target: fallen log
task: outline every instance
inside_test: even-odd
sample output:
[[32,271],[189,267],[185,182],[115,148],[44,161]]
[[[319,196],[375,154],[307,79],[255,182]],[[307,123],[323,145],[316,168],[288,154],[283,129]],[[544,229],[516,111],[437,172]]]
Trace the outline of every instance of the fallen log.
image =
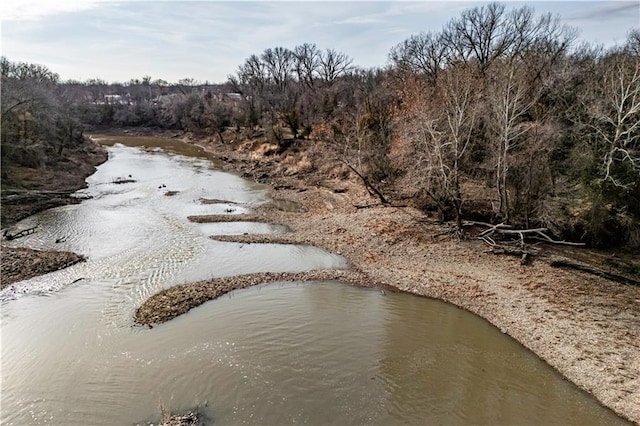
[[609,280],[620,283],[640,286],[640,280],[603,270],[603,269],[577,262],[564,258],[552,258],[549,263],[552,267],[571,269],[602,277]]
[[376,196],[380,200],[381,204],[386,206],[389,205],[389,202],[384,196],[376,187],[372,185],[366,177],[359,172],[350,164],[346,160],[341,160],[344,164],[360,178],[371,196]]
[[477,234],[477,238],[481,240],[486,244],[491,247],[491,252],[495,254],[504,254],[516,256],[521,256],[520,264],[524,266],[528,265],[534,256],[538,254],[538,250],[534,244],[527,242],[527,240],[534,240],[559,245],[584,246],[584,243],[578,243],[556,240],[545,234],[548,228],[513,229],[513,226],[504,223],[492,224],[481,222],[469,221],[465,221],[462,226],[483,226],[489,228]]
[[354,207],[359,210],[360,209],[372,208],[378,206],[378,204],[353,204]]
[[541,241],[559,245],[584,246],[585,243],[572,242],[561,240],[556,240],[547,235],[548,228],[513,229],[513,226],[502,223],[494,225],[489,223],[470,221],[465,221],[462,226],[485,226],[489,228],[478,234],[477,238],[482,240],[491,245],[495,244],[493,237],[496,234],[507,236],[517,236],[523,245],[525,238],[530,238]]
[[4,235],[5,239],[9,241],[13,240],[32,234],[36,232],[37,224],[36,226],[26,229],[20,231],[14,234],[10,234],[7,229],[4,231]]

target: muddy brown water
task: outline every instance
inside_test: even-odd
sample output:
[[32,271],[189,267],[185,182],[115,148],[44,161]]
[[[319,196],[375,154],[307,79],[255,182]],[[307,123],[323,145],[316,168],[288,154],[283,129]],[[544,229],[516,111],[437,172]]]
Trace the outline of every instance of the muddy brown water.
[[[160,151],[116,144],[109,148],[111,157],[89,180],[89,201],[44,212],[24,220],[17,227],[39,226],[37,233],[11,243],[35,248],[72,250],[88,256],[88,262],[17,284],[1,291],[1,423],[8,425],[107,425],[143,423],[158,420],[161,404],[170,411],[199,410],[206,422],[224,425],[341,424],[622,424],[626,423],[569,382],[512,339],[474,315],[441,302],[329,282],[272,284],[233,292],[153,329],[132,326],[133,311],[151,294],[174,284],[241,273],[347,267],[344,258],[313,247],[224,243],[208,239],[210,233],[287,232],[283,227],[237,222],[204,226],[186,221],[192,214],[225,214],[230,204],[202,205],[201,198],[233,201],[234,215],[270,201],[264,188],[215,169],[207,158],[187,156],[180,146]],[[112,183],[131,174],[132,184]],[[163,194],[171,189],[179,192],[170,198]],[[137,145],[154,146],[151,139]]]

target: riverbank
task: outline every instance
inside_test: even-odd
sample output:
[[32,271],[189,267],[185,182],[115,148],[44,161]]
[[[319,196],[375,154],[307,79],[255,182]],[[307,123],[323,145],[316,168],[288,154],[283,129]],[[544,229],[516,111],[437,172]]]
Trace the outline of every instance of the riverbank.
[[[382,207],[364,188],[355,176],[349,177],[343,166],[329,161],[319,165],[303,150],[283,157],[270,153],[263,145],[239,141],[222,145],[211,139],[191,139],[224,161],[222,168],[271,185],[273,198],[287,200],[300,207],[281,210],[278,204],[267,205],[240,219],[283,224],[293,230],[289,234],[226,236],[217,239],[247,243],[271,242],[313,245],[347,257],[350,267],[348,271],[315,271],[298,274],[258,274],[214,280],[174,287],[151,298],[138,312],[148,312],[138,322],[152,325],[160,323],[230,290],[270,281],[334,279],[360,285],[392,288],[446,301],[478,314],[526,346],[572,381],[619,414],[640,424],[640,288],[616,283],[602,277],[550,267],[549,259],[556,252],[542,253],[528,266],[521,266],[519,257],[498,256],[487,251],[483,243],[475,239],[460,241],[450,235],[448,227],[431,219],[413,207]],[[220,221],[220,216],[191,217],[195,221]]]
[[[620,284],[598,276],[551,267],[550,261],[559,251],[550,249],[541,253],[529,266],[521,266],[519,257],[498,256],[492,253],[478,240],[460,241],[450,236],[448,227],[428,218],[420,211],[410,207],[382,207],[367,193],[357,179],[340,179],[303,171],[289,174],[278,158],[261,156],[256,149],[243,149],[237,145],[222,145],[211,139],[194,141],[224,160],[224,168],[273,186],[272,198],[294,201],[302,206],[299,212],[286,212],[269,205],[259,209],[254,214],[240,219],[282,224],[291,228],[293,232],[283,235],[251,235],[215,237],[222,240],[249,243],[284,243],[313,245],[345,256],[350,264],[350,271],[315,271],[298,274],[261,274],[212,280],[175,287],[153,297],[138,310],[137,322],[151,325],[168,319],[204,302],[234,289],[271,281],[336,279],[358,285],[389,287],[419,295],[443,300],[478,314],[531,350],[573,382],[620,415],[636,423],[640,421],[640,287]],[[195,221],[213,222],[226,219],[211,216],[189,218]],[[297,159],[288,159],[290,165],[302,164],[304,158],[302,153]]]
[[[14,238],[18,233],[11,230],[11,226],[23,219],[39,212],[52,208],[81,202],[71,194],[87,186],[86,178],[94,173],[98,165],[107,161],[107,153],[105,149],[88,138],[84,144],[73,149],[64,149],[64,160],[37,168],[18,166],[12,166],[3,171],[1,208],[2,212],[2,227],[6,232],[5,237]],[[68,267],[78,262],[82,262],[84,258],[78,254],[61,251],[44,251],[7,247],[2,244],[2,268],[0,276],[0,290],[16,282]]]
[[68,267],[74,264],[86,260],[83,256],[71,252],[57,251],[42,251],[25,248],[12,248],[2,246],[2,259],[0,289],[7,287],[16,282],[24,280]]
[[[34,214],[48,209],[65,205],[78,203],[82,201],[71,194],[87,186],[85,179],[95,172],[97,166],[108,159],[107,150],[87,137],[86,142],[71,149],[65,147],[62,160],[36,168],[20,166],[10,166],[7,170],[3,170],[1,206],[1,219],[2,227],[10,237],[17,234],[10,228],[21,220]],[[85,259],[75,253],[11,248],[1,245],[2,263],[0,282],[0,290],[14,283],[67,267]]]
[[94,173],[97,166],[107,160],[108,154],[104,148],[87,137],[84,143],[71,149],[65,148],[59,160],[36,168],[17,165],[12,165],[3,170],[1,206],[1,216],[2,228],[8,227],[27,217],[44,210],[56,207],[81,202],[71,194],[87,186],[85,179]]

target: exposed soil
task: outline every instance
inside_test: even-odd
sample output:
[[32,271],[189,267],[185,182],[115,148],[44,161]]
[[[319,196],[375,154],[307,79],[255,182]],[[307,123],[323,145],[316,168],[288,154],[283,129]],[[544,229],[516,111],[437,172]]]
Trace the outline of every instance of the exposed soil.
[[[95,172],[95,167],[107,160],[107,151],[89,139],[84,144],[73,149],[64,149],[64,159],[48,165],[37,168],[21,167],[15,166],[3,171],[1,209],[1,225],[8,234],[12,234],[10,227],[22,219],[44,210],[64,205],[79,203],[81,199],[74,197],[73,193],[87,186],[85,179]],[[70,252],[42,251],[7,247],[3,245],[1,249],[2,264],[0,280],[0,289],[7,287],[13,283],[67,267],[84,260],[82,256]]]
[[53,163],[36,168],[20,166],[9,166],[7,171],[3,169],[1,209],[1,222],[3,228],[10,226],[21,220],[38,212],[51,208],[81,202],[78,198],[71,196],[74,192],[87,187],[85,179],[95,172],[95,167],[107,160],[107,153],[105,149],[88,139],[83,145],[73,149],[65,149],[62,154],[63,158]]
[[[247,219],[288,225],[294,232],[287,234],[216,236],[217,240],[252,243],[310,244],[346,256],[350,264],[348,271],[315,271],[292,274],[254,274],[210,280],[167,289],[150,298],[137,312],[136,322],[152,325],[168,320],[229,291],[265,282],[333,279],[363,286],[390,287],[420,295],[444,300],[480,315],[533,351],[572,381],[621,415],[637,423],[640,416],[640,288],[611,282],[601,277],[551,267],[543,257],[528,266],[520,266],[520,258],[495,255],[486,251],[482,242],[462,241],[444,236],[442,224],[426,221],[421,213],[411,208],[372,207],[365,209],[355,209],[348,193],[337,195],[323,188],[310,188],[304,192],[284,190],[288,196],[304,203],[307,213],[288,213],[266,207],[251,215],[239,215],[235,220]],[[195,221],[231,221],[229,215],[191,217]],[[282,189],[277,194],[284,197]]]
[[[603,277],[549,266],[550,259],[559,255],[574,258],[571,250],[544,248],[529,266],[521,266],[519,257],[500,256],[490,253],[482,242],[472,239],[460,241],[450,235],[448,226],[431,219],[413,207],[382,207],[343,166],[329,160],[318,163],[316,157],[303,149],[276,156],[268,146],[225,135],[226,145],[218,144],[218,138],[192,139],[224,160],[224,168],[273,186],[272,197],[301,203],[300,212],[287,212],[269,205],[245,216],[234,216],[235,220],[248,220],[284,224],[294,231],[283,235],[251,235],[215,237],[222,240],[249,243],[271,242],[315,245],[347,257],[350,267],[348,271],[317,271],[295,274],[256,274],[212,280],[175,287],[155,295],[139,309],[136,318],[139,323],[153,325],[173,318],[204,302],[234,289],[270,281],[335,279],[360,285],[390,288],[447,301],[479,315],[519,341],[583,389],[591,393],[603,404],[627,419],[640,424],[640,287],[613,282]],[[605,253],[581,250],[580,254],[604,267],[620,257]],[[189,218],[195,221],[229,220],[230,215]],[[626,257],[632,276],[639,261],[636,255]]]
[[24,248],[14,248],[2,247],[1,258],[1,273],[0,290],[16,282],[24,280],[50,272],[65,268],[74,264],[85,260],[84,257],[75,253],[67,252],[40,251]]

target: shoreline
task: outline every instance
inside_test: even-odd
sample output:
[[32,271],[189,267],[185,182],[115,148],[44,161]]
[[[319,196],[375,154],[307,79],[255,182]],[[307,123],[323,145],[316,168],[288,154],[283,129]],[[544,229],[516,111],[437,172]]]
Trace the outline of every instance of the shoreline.
[[[85,145],[72,150],[67,148],[65,161],[54,167],[31,168],[25,167],[11,167],[8,173],[13,179],[2,180],[2,229],[9,233],[14,225],[23,219],[45,210],[66,205],[80,203],[81,199],[74,197],[73,193],[87,187],[86,178],[96,172],[96,167],[108,159],[107,151],[87,137]],[[3,242],[0,246],[2,259],[0,290],[10,286],[14,283],[64,268],[85,260],[84,256],[64,251],[47,251],[10,247]]]
[[[390,288],[451,303],[483,318],[536,354],[565,377],[622,417],[640,425],[640,287],[615,283],[602,277],[551,267],[543,251],[529,266],[521,266],[519,258],[488,253],[482,242],[475,240],[460,241],[448,235],[446,225],[430,220],[421,212],[411,207],[385,207],[377,205],[358,181],[328,178],[324,180],[310,172],[288,175],[274,171],[274,158],[252,158],[252,150],[242,150],[232,144],[222,145],[212,138],[187,141],[205,149],[223,161],[222,169],[270,185],[271,197],[295,202],[304,207],[298,212],[286,212],[269,205],[258,208],[249,216],[236,218],[286,225],[291,233],[278,234],[214,237],[223,241],[251,243],[267,242],[312,245],[343,256],[349,261],[350,270],[313,271],[297,274],[253,274],[175,286],[150,298],[143,306],[150,307],[148,324],[158,324],[154,317],[164,310],[178,314],[204,302],[234,289],[271,281],[335,279],[357,285],[363,282],[369,287]],[[163,294],[163,303],[153,306],[150,301]],[[216,222],[216,216],[191,219]],[[185,303],[189,295],[197,297]]]
[[[291,228],[292,233],[211,237],[220,241],[248,243],[278,243],[312,245],[346,257],[351,269],[346,271],[313,271],[295,274],[251,274],[175,286],[151,297],[139,310],[148,312],[136,318],[138,323],[154,325],[161,322],[162,312],[181,313],[232,290],[273,281],[313,281],[326,278],[369,287],[390,288],[451,303],[481,317],[512,337],[602,404],[628,420],[638,423],[640,416],[640,384],[637,379],[640,373],[640,326],[640,288],[617,284],[603,278],[552,267],[542,259],[536,259],[531,266],[521,266],[518,258],[501,256],[486,252],[481,242],[429,237],[443,233],[443,225],[422,222],[422,214],[410,208],[374,207],[356,210],[345,194],[341,207],[334,202],[330,209],[321,210],[326,191],[318,188],[310,188],[302,193],[295,190],[274,190],[272,194],[302,202],[308,212],[289,213],[270,208],[258,208],[254,214],[235,218],[283,224]],[[197,221],[231,220],[227,217],[202,216],[190,218]]]
[[[255,213],[237,219],[281,224],[290,227],[292,233],[278,234],[212,237],[217,240],[250,243],[282,243],[312,245],[345,256],[357,279],[341,272],[345,282],[358,285],[364,276],[368,287],[390,288],[447,302],[480,316],[533,352],[567,379],[627,420],[640,425],[640,287],[619,284],[598,276],[552,267],[544,251],[528,266],[520,266],[520,258],[488,253],[482,242],[475,240],[460,241],[447,235],[447,226],[427,219],[423,213],[411,207],[385,207],[377,205],[359,182],[330,180],[315,182],[293,177],[264,174],[273,160],[267,160],[262,167],[256,167],[250,155],[213,142],[200,140],[194,142],[224,160],[223,169],[271,185],[271,197],[301,203],[302,212],[284,212],[268,206],[256,209]],[[263,274],[217,279],[177,286],[160,293],[169,304],[172,297],[182,301],[181,292],[205,295],[203,303],[234,289],[284,278],[316,280],[317,275],[336,273],[336,271],[314,271],[301,275],[275,277]],[[231,220],[201,216],[189,218],[196,221]],[[152,307],[153,297],[142,306]],[[159,303],[151,311],[163,310]]]

